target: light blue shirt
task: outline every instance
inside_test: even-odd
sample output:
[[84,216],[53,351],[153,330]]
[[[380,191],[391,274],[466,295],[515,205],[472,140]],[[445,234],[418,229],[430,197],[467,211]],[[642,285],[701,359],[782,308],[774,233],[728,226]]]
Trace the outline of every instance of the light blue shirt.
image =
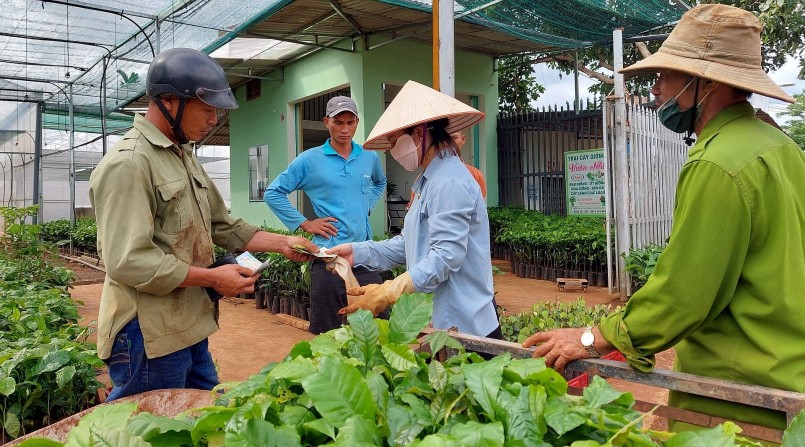
[[264,200],[275,215],[293,232],[307,219],[289,202],[288,196],[292,191],[303,190],[310,199],[315,213],[319,218],[334,217],[337,221],[331,223],[337,228],[337,234],[327,239],[322,236],[314,235],[312,242],[321,247],[329,248],[342,243],[371,240],[372,235],[368,217],[370,210],[386,190],[386,179],[378,155],[373,151],[366,151],[353,141],[350,156],[346,160],[334,150],[329,139],[321,146],[309,149],[299,154],[281,174],[269,185],[264,194]]
[[434,293],[433,327],[439,329],[447,329],[454,326],[461,332],[479,336],[486,336],[498,327],[498,321],[492,300],[494,295],[493,289],[489,226],[487,211],[479,186],[458,156],[449,155],[445,158],[435,157],[412,187],[415,194],[412,204],[406,215],[402,235],[380,242],[370,241],[353,244],[354,263],[371,269],[386,270],[396,266],[406,264],[416,291]]

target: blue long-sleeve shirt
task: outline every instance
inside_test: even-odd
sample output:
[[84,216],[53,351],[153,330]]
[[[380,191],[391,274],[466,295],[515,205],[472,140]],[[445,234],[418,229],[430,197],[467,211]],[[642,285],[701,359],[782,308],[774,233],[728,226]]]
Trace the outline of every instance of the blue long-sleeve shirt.
[[402,235],[382,242],[369,241],[353,244],[354,263],[371,269],[384,270],[406,263],[416,291],[434,293],[434,309],[432,325],[443,330],[456,325],[461,332],[484,337],[497,328],[498,321],[492,300],[494,295],[493,287],[488,216],[485,203],[479,186],[459,157],[450,155],[445,158],[435,157],[413,186],[414,199],[405,219]]
[[378,155],[373,151],[365,151],[358,143],[352,142],[352,150],[347,160],[339,155],[331,145],[329,139],[321,146],[309,149],[298,155],[280,175],[269,185],[264,194],[264,199],[274,214],[292,231],[297,229],[306,219],[289,201],[288,194],[297,190],[302,190],[308,195],[315,213],[319,218],[333,217],[338,220],[332,223],[337,229],[338,234],[327,239],[318,235],[313,236],[313,243],[321,247],[329,248],[342,243],[370,240],[372,235],[368,217],[371,209],[386,190],[386,179]]

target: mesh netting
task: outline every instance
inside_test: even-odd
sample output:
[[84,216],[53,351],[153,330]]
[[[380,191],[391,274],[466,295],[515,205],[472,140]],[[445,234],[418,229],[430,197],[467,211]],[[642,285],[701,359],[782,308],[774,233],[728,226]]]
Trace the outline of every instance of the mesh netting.
[[[611,42],[613,29],[620,27],[624,29],[624,36],[640,35],[677,21],[687,9],[675,0],[624,0],[614,1],[592,0],[502,0],[498,2],[487,0],[457,0],[454,7],[457,16],[470,12],[460,19],[555,48],[573,48],[578,49]],[[432,3],[428,0],[380,0],[386,3],[430,12]]]
[[[45,101],[47,111],[64,111],[68,109],[70,91],[68,84],[72,83],[73,106],[76,113],[99,113],[102,100],[108,113],[142,96],[147,68],[157,48],[187,47],[209,52],[233,39],[239,31],[288,4],[292,0],[199,0],[195,1],[155,0],[136,2],[129,0],[106,0],[96,3],[101,10],[80,7],[78,2],[69,6],[45,0],[5,0],[0,11],[0,83],[0,100],[29,101]],[[159,31],[155,25],[158,16],[161,20]],[[108,10],[120,11],[125,18]]]
[[[130,0],[106,0],[93,2],[76,2],[66,5],[60,0],[4,0],[0,13],[0,101],[43,101],[47,113],[67,111],[71,96],[75,113],[106,114],[120,109],[143,95],[145,78],[148,65],[159,48],[186,47],[199,49],[208,53],[220,47],[251,26],[271,16],[295,0],[155,0],[137,2]],[[613,27],[623,27],[625,36],[636,35],[677,20],[685,10],[674,0],[457,0],[454,11],[460,19],[550,47],[581,48],[610,41]],[[384,3],[427,12],[431,10],[431,0],[380,0]]]

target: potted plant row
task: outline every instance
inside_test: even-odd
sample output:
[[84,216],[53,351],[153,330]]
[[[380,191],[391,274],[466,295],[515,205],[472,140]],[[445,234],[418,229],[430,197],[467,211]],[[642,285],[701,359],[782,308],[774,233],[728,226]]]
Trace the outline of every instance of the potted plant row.
[[584,278],[592,285],[605,286],[607,281],[606,268],[606,236],[601,219],[595,218],[550,216],[534,211],[528,211],[521,208],[490,208],[490,226],[492,239],[498,247],[503,246],[511,263],[512,271],[516,276],[554,281],[559,277]]

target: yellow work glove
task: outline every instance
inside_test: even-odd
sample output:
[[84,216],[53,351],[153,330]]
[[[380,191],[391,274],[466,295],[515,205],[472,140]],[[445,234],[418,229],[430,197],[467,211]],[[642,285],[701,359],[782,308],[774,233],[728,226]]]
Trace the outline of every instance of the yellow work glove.
[[395,303],[402,294],[414,292],[414,286],[409,273],[405,272],[392,280],[388,280],[381,284],[371,284],[356,288],[351,288],[347,290],[348,299],[349,305],[338,311],[340,315],[352,313],[360,309],[365,309],[371,311],[375,316],[388,308],[391,304]]
[[357,288],[361,286],[353,274],[352,268],[347,260],[341,257],[337,256],[334,259],[327,261],[326,269],[332,273],[341,277],[345,284],[346,289]]

